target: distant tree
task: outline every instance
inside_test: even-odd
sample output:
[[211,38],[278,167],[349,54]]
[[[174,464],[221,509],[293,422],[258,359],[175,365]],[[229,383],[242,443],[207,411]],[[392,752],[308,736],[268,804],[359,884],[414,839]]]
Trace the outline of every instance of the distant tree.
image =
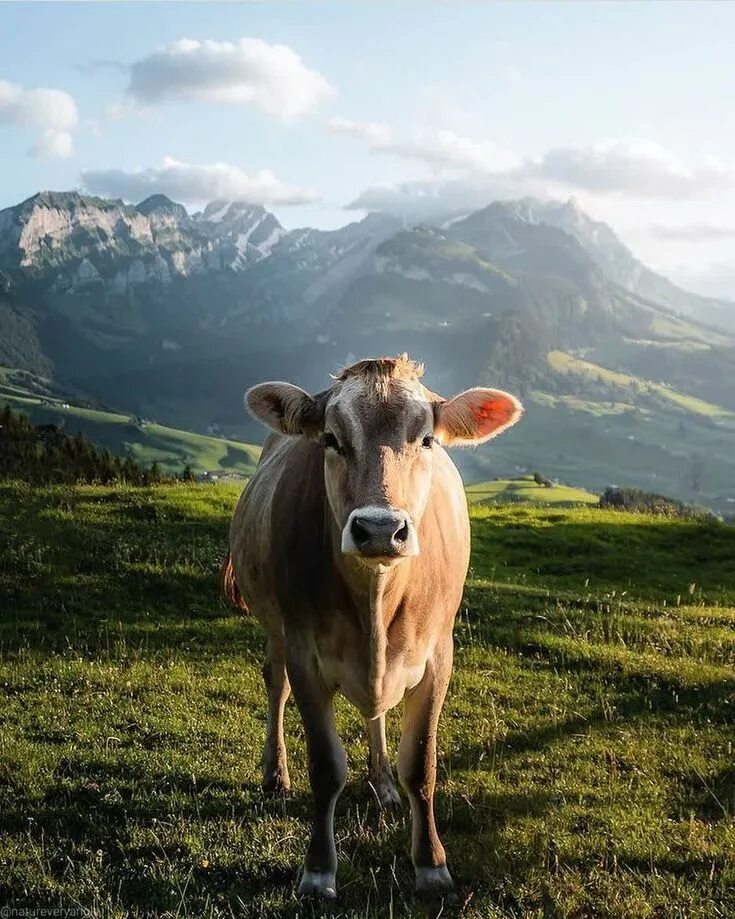
[[187,482],[194,482],[194,475],[191,466],[187,463],[184,468],[181,477],[182,481]]
[[533,479],[536,484],[544,487],[549,488],[553,487],[553,483],[539,471],[535,471],[533,474]]
[[687,478],[688,482],[694,492],[700,492],[702,488],[702,483],[706,465],[704,456],[700,453],[695,453],[691,455]]
[[132,459],[131,457],[126,457],[122,464],[121,473],[121,477],[123,481],[129,484],[142,484],[143,472]]

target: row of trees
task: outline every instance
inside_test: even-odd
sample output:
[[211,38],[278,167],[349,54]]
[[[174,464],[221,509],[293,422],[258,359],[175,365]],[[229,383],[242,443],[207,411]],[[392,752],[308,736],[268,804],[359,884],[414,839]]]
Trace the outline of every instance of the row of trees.
[[693,518],[713,515],[710,511],[704,508],[688,505],[676,499],[634,488],[627,488],[607,487],[601,496],[599,503],[600,507],[639,512],[670,517]]
[[[75,482],[108,484],[120,482],[136,485],[150,485],[172,480],[170,476],[163,474],[155,461],[148,469],[129,457],[122,459],[111,454],[107,449],[94,446],[82,432],[72,436],[52,425],[32,425],[26,416],[13,412],[7,404],[0,412],[0,476],[18,478],[36,484],[71,483]],[[182,477],[186,480],[193,480],[191,469],[187,466]]]

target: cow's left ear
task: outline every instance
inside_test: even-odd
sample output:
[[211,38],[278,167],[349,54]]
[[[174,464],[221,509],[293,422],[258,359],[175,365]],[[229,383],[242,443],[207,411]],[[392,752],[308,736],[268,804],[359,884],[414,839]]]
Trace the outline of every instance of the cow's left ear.
[[324,399],[322,394],[312,397],[301,388],[286,382],[276,381],[256,385],[245,393],[245,407],[257,419],[278,433],[296,436],[316,437],[322,432],[324,421]]
[[435,424],[434,432],[439,442],[446,446],[468,446],[480,444],[498,435],[518,421],[523,413],[523,406],[515,397],[503,391],[483,388],[472,388],[449,400],[436,403],[434,407]]

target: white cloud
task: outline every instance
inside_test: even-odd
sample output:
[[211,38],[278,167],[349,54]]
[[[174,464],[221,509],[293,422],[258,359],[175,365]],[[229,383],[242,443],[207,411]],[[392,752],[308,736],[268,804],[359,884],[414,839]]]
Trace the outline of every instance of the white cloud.
[[735,226],[714,225],[706,224],[686,224],[678,226],[655,225],[650,227],[648,231],[652,238],[665,242],[700,243],[709,243],[724,240],[735,240]]
[[290,186],[282,182],[269,170],[261,170],[253,174],[246,173],[239,167],[220,162],[208,164],[189,164],[167,156],[160,167],[128,171],[121,169],[87,170],[82,173],[82,184],[87,191],[104,196],[118,197],[131,201],[139,201],[154,193],[162,193],[176,200],[196,204],[218,199],[246,201],[253,204],[294,205],[312,202],[320,197],[314,190]]
[[384,123],[372,122],[359,122],[339,117],[333,117],[325,122],[328,130],[335,134],[339,134],[363,140],[373,149],[384,148],[390,145],[393,139],[393,134],[389,126]]
[[19,85],[0,79],[0,124],[39,129],[43,133],[31,152],[41,156],[60,157],[70,157],[73,153],[73,132],[78,123],[78,114],[76,105],[72,96],[60,90],[43,88],[33,89],[26,89]]
[[527,190],[506,175],[499,175],[495,177],[473,177],[462,179],[443,179],[439,177],[417,181],[410,181],[396,185],[377,185],[366,188],[347,207],[351,209],[373,211],[384,211],[401,215],[414,220],[430,220],[444,219],[454,214],[468,213],[479,209],[500,198],[516,198],[528,194]]
[[445,169],[478,174],[504,173],[512,169],[518,164],[518,158],[489,141],[477,141],[448,130],[440,130],[424,134],[405,142],[396,142],[390,147],[389,152],[405,157],[422,161],[439,170]]
[[713,158],[691,165],[685,163],[664,147],[645,140],[618,139],[599,143],[588,147],[561,147],[548,150],[538,159],[526,161],[520,169],[521,174],[534,178],[545,179],[569,188],[581,189],[597,193],[610,193],[648,197],[674,198],[684,196],[690,196],[735,186],[735,168],[726,166]]
[[718,261],[704,265],[671,267],[668,273],[671,279],[686,289],[695,291],[701,295],[723,299],[732,301],[732,310],[735,315],[735,262],[732,258],[722,262]]
[[56,158],[68,158],[73,156],[74,151],[72,134],[67,131],[62,131],[50,128],[44,131],[42,136],[36,145],[32,148],[32,152],[41,157]]
[[312,111],[335,92],[323,75],[306,66],[299,55],[287,45],[268,43],[256,38],[242,38],[235,42],[204,41],[183,39],[156,51],[131,65],[127,96],[139,105],[147,106],[165,102],[200,100],[229,104],[249,105],[284,119],[298,118]]
[[598,199],[670,202],[707,197],[714,192],[735,192],[735,167],[710,158],[694,163],[687,163],[665,148],[646,140],[617,139],[586,146],[553,147],[537,157],[522,157],[487,140],[478,140],[447,130],[428,132],[409,139],[397,138],[388,125],[333,119],[326,125],[332,132],[351,136],[365,142],[371,151],[423,162],[432,168],[433,176],[409,181],[397,186],[376,186],[366,189],[349,206],[358,209],[386,209],[417,216],[421,214],[457,212],[499,197],[590,195]]
[[342,118],[333,118],[326,122],[327,129],[334,133],[354,137],[365,142],[372,151],[410,160],[424,162],[436,170],[450,170],[482,174],[507,171],[517,166],[520,159],[490,141],[477,141],[450,130],[436,130],[419,133],[409,138],[397,137],[387,124],[372,122],[357,122]]

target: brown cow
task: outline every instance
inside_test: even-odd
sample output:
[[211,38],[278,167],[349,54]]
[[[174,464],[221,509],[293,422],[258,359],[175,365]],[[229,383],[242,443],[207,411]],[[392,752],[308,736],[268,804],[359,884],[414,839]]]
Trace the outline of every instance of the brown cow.
[[441,446],[481,444],[518,421],[523,409],[515,397],[494,389],[473,388],[446,402],[421,385],[422,368],[405,356],[361,361],[343,371],[329,389],[313,397],[290,383],[272,382],[255,386],[245,395],[249,412],[276,432],[267,440],[257,470],[238,503],[231,525],[230,584],[267,630],[268,646],[264,675],[268,696],[268,728],[263,760],[263,786],[270,792],[283,793],[290,789],[282,718],[291,687],[304,723],[315,812],[299,892],[335,898],[337,861],[333,827],[335,805],[346,779],[346,757],[335,727],[332,696],[339,688],[365,718],[369,743],[369,777],[382,804],[399,802],[386,747],[385,713],[405,699],[397,775],[411,802],[413,861],[418,892],[441,895],[451,893],[453,885],[433,816],[437,727],[452,668],[454,623],[468,566],[470,531],[465,494],[459,473]]

